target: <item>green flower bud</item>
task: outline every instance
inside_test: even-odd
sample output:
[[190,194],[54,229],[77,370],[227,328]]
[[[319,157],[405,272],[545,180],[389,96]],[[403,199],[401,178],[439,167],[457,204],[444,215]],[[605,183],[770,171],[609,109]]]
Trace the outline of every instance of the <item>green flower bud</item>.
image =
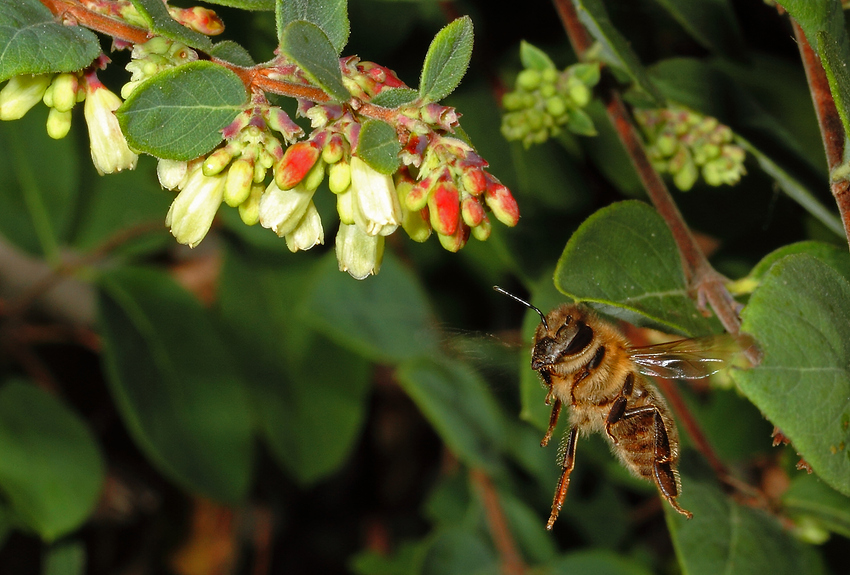
[[8,121],[19,119],[36,104],[41,101],[53,77],[52,74],[13,76],[0,91],[0,120]]
[[523,99],[521,95],[515,92],[509,92],[504,95],[502,101],[502,106],[508,111],[515,111],[523,108]]
[[558,79],[559,73],[556,69],[552,68],[545,68],[541,73],[541,81],[545,83],[554,84]]
[[50,108],[46,125],[47,132],[50,137],[54,139],[62,139],[67,135],[71,127],[72,117],[72,112],[69,110],[65,111],[61,111],[56,108]]
[[315,191],[324,179],[326,163],[323,160],[319,159],[308,172],[302,182],[302,184],[306,189]]
[[242,158],[234,160],[227,172],[223,199],[230,207],[237,207],[247,200],[250,195],[253,181],[254,169],[252,163]]
[[592,95],[590,88],[581,82],[571,83],[568,89],[568,94],[571,100],[579,107],[585,107],[590,102]]
[[557,89],[554,84],[543,84],[539,90],[540,95],[545,99],[553,96],[557,93]]
[[517,86],[527,91],[535,90],[541,84],[541,74],[539,71],[532,69],[524,69],[518,74],[516,82]]
[[489,219],[485,216],[481,223],[475,227],[471,228],[471,233],[477,240],[481,241],[485,241],[489,238],[491,231],[492,225]]
[[240,217],[245,225],[252,226],[259,222],[259,208],[260,200],[263,194],[264,190],[263,186],[255,184],[251,186],[250,193],[248,199],[238,205],[238,209]]
[[698,179],[699,173],[695,164],[691,161],[689,155],[688,158],[683,164],[679,170],[673,173],[673,181],[677,188],[682,191],[687,191],[691,189]]
[[64,73],[56,76],[50,87],[52,91],[52,107],[62,112],[70,111],[74,106],[77,100],[77,94],[79,83],[76,74]]
[[345,192],[348,189],[351,182],[351,172],[350,165],[345,160],[341,160],[333,164],[328,169],[328,184],[330,189],[333,193],[338,194]]
[[567,109],[566,104],[563,98],[559,96],[553,96],[546,99],[545,104],[546,111],[553,116],[560,116],[565,114]]
[[225,146],[216,150],[204,160],[202,167],[204,175],[210,177],[219,174],[231,162],[233,155]]

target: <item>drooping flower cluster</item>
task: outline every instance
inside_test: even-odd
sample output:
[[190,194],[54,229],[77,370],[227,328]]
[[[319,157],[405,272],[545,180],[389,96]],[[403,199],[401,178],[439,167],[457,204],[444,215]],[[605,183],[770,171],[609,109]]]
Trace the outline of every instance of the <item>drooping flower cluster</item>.
[[589,116],[582,110],[591,100],[593,87],[600,81],[600,66],[595,63],[579,63],[560,71],[553,66],[542,69],[526,68],[519,73],[516,79],[515,90],[504,95],[502,102],[505,112],[503,116],[501,130],[506,139],[521,141],[525,147],[542,143],[566,129],[580,135],[595,135],[596,131]]
[[682,191],[690,190],[701,174],[706,183],[712,186],[736,184],[746,172],[744,164],[745,150],[735,143],[735,136],[730,128],[722,124],[715,118],[706,116],[678,107],[661,109],[635,109],[634,116],[644,135],[650,159],[658,172],[670,174],[676,187]]

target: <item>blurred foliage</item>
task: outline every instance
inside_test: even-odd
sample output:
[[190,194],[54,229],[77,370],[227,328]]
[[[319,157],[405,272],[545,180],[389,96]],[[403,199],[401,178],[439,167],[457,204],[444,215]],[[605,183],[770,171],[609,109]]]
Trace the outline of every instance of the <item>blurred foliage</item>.
[[[69,138],[56,142],[45,137],[43,108],[0,126],[0,284],[3,307],[0,406],[0,573],[357,573],[362,575],[499,573],[516,564],[535,573],[838,573],[846,571],[850,484],[850,256],[836,217],[816,123],[788,19],[766,3],[723,0],[639,0],[578,2],[598,34],[600,58],[630,89],[629,102],[646,108],[667,100],[725,123],[747,151],[746,174],[736,186],[711,187],[699,181],[676,201],[718,270],[729,276],[744,308],[744,327],[758,336],[766,356],[759,368],[684,389],[685,401],[725,463],[757,493],[749,498],[724,490],[683,433],[682,504],[696,515],[690,522],[670,511],[651,485],[629,476],[599,437],[582,438],[565,507],[552,533],[544,528],[558,474],[555,447],[539,448],[548,419],[544,390],[529,365],[529,342],[540,319],[491,289],[497,283],[547,310],[571,296],[636,323],[688,335],[719,331],[717,322],[698,313],[669,233],[644,196],[638,180],[599,101],[585,108],[597,137],[566,131],[528,150],[501,137],[498,95],[515,84],[523,39],[544,51],[560,71],[576,61],[549,2],[349,0],[349,53],[386,65],[414,87],[432,35],[457,14],[470,14],[476,33],[471,65],[460,87],[445,101],[462,113],[461,126],[495,175],[512,190],[523,213],[517,228],[494,227],[490,238],[450,255],[435,241],[417,245],[396,234],[389,238],[381,274],[359,282],[338,271],[331,247],[291,255],[282,240],[235,223],[232,211],[222,214],[213,236],[195,251],[173,244],[162,223],[172,195],[158,188],[151,158],[142,158],[135,172],[97,177],[78,120]],[[215,8],[228,25],[224,38],[241,43],[257,62],[270,58],[277,43],[274,13],[237,9],[273,3],[230,0]],[[844,49],[844,27],[832,24],[825,38],[833,65]],[[779,424],[795,444],[772,448],[769,423]],[[795,470],[799,451],[816,470],[812,476]],[[808,29],[818,30],[818,14],[805,14]],[[446,92],[436,81],[428,93]]]

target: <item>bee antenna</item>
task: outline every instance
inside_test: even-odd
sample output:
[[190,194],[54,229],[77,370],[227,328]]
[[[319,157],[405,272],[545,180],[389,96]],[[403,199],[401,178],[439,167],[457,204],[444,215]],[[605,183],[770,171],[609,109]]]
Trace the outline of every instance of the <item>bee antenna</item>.
[[545,316],[541,310],[528,302],[522,299],[498,286],[493,286],[494,290],[507,296],[511,298],[525,306],[537,312],[545,329],[548,331],[549,327]]

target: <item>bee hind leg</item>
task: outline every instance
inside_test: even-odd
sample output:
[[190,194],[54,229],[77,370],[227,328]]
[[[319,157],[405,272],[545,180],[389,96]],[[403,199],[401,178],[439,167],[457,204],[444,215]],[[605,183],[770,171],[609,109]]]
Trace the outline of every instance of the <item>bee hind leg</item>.
[[563,505],[567,492],[570,480],[570,475],[574,467],[576,446],[578,434],[578,428],[573,425],[566,440],[564,453],[561,465],[563,471],[555,492],[550,517],[546,526],[546,530],[552,530],[555,522]]
[[669,443],[668,433],[664,422],[659,413],[656,409],[654,416],[654,431],[655,429],[653,476],[660,493],[675,510],[689,519],[694,515],[680,506],[677,501],[680,492],[678,475],[673,466],[673,458]]

